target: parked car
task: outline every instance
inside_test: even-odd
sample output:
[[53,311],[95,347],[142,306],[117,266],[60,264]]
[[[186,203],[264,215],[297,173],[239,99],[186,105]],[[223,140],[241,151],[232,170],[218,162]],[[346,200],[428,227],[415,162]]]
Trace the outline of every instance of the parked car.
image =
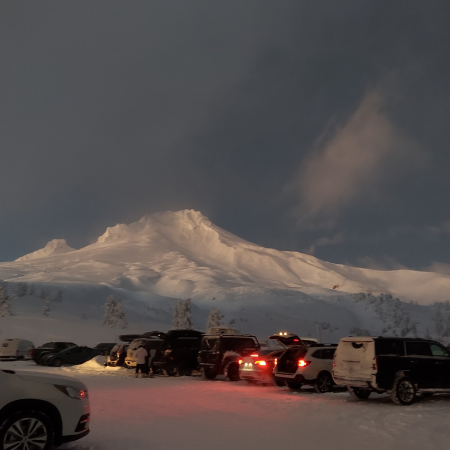
[[164,370],[169,376],[182,375],[190,376],[193,370],[198,369],[198,364],[197,359],[203,333],[193,330],[172,330],[161,337],[164,341],[164,351],[158,352],[153,361],[153,368],[157,370]]
[[393,402],[399,405],[410,405],[415,401],[417,392],[424,396],[439,392],[450,392],[450,354],[444,346],[435,341],[416,338],[376,337],[347,337],[341,339],[336,352],[333,371],[333,377],[336,383],[347,387],[352,396],[359,399],[367,399],[372,392],[390,392]]
[[0,370],[0,450],[47,450],[53,445],[58,445],[80,439],[89,434],[90,407],[87,388],[83,383],[74,378],[53,375],[40,372]]
[[30,358],[30,350],[34,349],[34,344],[30,341],[23,339],[4,339],[0,345],[0,360],[21,360]]
[[269,384],[275,383],[274,374],[274,369],[278,359],[286,350],[283,348],[274,350],[273,346],[272,348],[261,348],[258,352],[249,354],[238,360],[239,364],[239,374],[240,378],[252,383],[261,382],[265,384]]
[[251,335],[228,335],[223,334],[219,335],[204,335],[201,342],[201,348],[198,357],[198,363],[206,379],[213,379],[221,374],[225,374],[230,381],[237,381],[240,379],[239,374],[239,360],[243,357],[259,350],[260,346],[256,337]]
[[100,351],[102,355],[109,356],[112,349],[114,347],[118,344],[115,343],[99,343],[93,348]]
[[50,353],[56,353],[67,348],[77,347],[77,345],[73,343],[69,342],[49,342],[37,348],[30,350],[30,355],[32,359],[37,363],[35,364],[41,364],[41,358],[46,355]]
[[88,361],[97,356],[101,355],[101,351],[92,348],[86,347],[81,347],[77,346],[67,348],[57,353],[51,353],[44,355],[41,359],[41,364],[43,365],[59,367],[63,365],[77,365],[82,364]]
[[165,344],[164,340],[157,337],[149,337],[147,338],[141,338],[135,339],[130,342],[125,360],[125,366],[129,368],[136,367],[136,359],[135,355],[136,351],[141,345],[145,347],[149,354],[149,358],[147,364],[150,362],[149,367],[154,371],[156,370],[153,366],[153,359],[163,351],[164,351]]
[[[313,341],[308,345],[302,340],[295,335],[291,335],[290,346],[278,359],[274,372],[274,376],[278,385],[285,384],[291,389],[296,390],[300,389],[304,385],[312,385],[317,393],[324,393],[332,390],[334,383],[332,376],[333,362],[333,357],[337,346],[329,344],[319,344]],[[276,339],[276,335],[271,337]]]
[[128,344],[116,344],[110,351],[108,364],[111,366],[124,366],[125,362],[125,359],[127,355]]

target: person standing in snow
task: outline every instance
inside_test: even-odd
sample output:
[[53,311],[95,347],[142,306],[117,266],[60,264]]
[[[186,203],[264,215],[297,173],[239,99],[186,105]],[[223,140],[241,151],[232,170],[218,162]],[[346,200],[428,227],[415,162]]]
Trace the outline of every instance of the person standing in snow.
[[148,372],[147,359],[149,355],[147,350],[141,345],[140,345],[136,351],[135,355],[136,359],[136,371],[135,376],[137,379],[139,375],[139,371],[146,377],[148,376]]

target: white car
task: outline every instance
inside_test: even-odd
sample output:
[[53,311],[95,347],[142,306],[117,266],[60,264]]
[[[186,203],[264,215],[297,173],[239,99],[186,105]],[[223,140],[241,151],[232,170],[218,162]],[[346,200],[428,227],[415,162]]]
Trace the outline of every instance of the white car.
[[47,450],[53,445],[58,445],[80,439],[89,433],[90,408],[87,388],[83,383],[74,378],[40,372],[16,371],[0,368],[0,450]]
[[[294,335],[289,335],[288,338],[284,337],[278,337],[279,341],[290,347],[278,358],[274,371],[275,382],[279,385],[286,384],[290,389],[297,390],[301,388],[303,384],[312,385],[317,393],[324,393],[332,390],[334,383],[332,376],[333,363],[333,359],[336,349],[336,345],[320,344],[311,341],[310,345],[305,344],[303,340]],[[270,338],[277,338],[276,334]]]

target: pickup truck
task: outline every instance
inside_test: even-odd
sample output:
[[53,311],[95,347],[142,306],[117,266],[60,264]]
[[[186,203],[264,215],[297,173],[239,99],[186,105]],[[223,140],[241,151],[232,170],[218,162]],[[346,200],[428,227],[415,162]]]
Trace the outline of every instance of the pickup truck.
[[73,347],[77,347],[77,345],[73,343],[69,342],[49,342],[39,347],[30,350],[30,357],[34,360],[36,364],[41,364],[42,357],[48,354],[53,353],[57,353],[64,349]]

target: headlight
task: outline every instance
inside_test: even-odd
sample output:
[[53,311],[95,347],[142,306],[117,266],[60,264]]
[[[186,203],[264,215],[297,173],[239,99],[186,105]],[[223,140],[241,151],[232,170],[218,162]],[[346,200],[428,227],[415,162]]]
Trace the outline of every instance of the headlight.
[[75,388],[70,386],[56,385],[55,386],[56,388],[68,396],[75,399],[83,399],[88,398],[88,391],[84,389]]

